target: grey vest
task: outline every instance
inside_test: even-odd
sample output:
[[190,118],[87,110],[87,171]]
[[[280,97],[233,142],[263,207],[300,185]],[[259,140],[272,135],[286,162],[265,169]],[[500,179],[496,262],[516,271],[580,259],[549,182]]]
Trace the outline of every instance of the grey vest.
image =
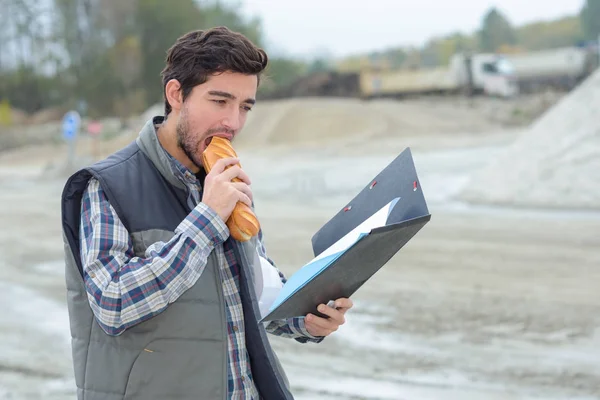
[[[80,212],[82,195],[91,176],[97,178],[115,210],[131,235],[136,255],[143,255],[147,247],[157,241],[168,241],[174,234],[174,230],[190,211],[185,186],[174,176],[154,131],[153,123],[149,121],[136,141],[105,159],[72,175],[66,183],[62,197],[62,222],[66,262],[66,277],[74,368],[79,400],[119,400],[123,399],[150,400],[198,400],[227,398],[227,346],[225,306],[217,260],[213,252],[202,275],[195,285],[160,314],[127,330],[117,337],[106,335],[96,321],[89,305],[82,275],[79,239]],[[256,241],[241,243],[230,238],[241,271],[239,278],[248,350],[254,382],[263,400],[293,399],[285,374],[269,342],[263,325],[258,323],[259,310],[252,275]]]

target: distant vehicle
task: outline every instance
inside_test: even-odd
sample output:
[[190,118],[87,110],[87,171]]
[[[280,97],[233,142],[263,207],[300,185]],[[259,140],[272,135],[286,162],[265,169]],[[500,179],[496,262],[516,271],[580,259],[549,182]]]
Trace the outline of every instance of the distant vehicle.
[[592,72],[598,65],[598,55],[595,47],[568,47],[523,53],[509,54],[505,55],[506,59],[512,64],[517,81],[521,91],[526,92],[533,92],[548,88],[570,90],[576,86]]
[[449,66],[408,70],[368,70],[360,72],[359,83],[361,97],[365,98],[388,97],[400,97],[410,95],[444,93],[460,93],[471,94],[480,93],[491,96],[512,97],[518,94],[519,90],[514,74],[514,69],[509,61],[505,57],[495,54],[477,54],[473,55],[457,54],[452,57]]

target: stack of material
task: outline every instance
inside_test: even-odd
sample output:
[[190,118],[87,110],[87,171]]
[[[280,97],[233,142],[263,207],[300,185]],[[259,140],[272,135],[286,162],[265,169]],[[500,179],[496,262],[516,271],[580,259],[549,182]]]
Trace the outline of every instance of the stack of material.
[[593,75],[536,121],[509,149],[491,162],[487,167],[475,173],[470,182],[459,196],[462,201],[523,207],[581,209],[600,209],[600,71],[596,71]]

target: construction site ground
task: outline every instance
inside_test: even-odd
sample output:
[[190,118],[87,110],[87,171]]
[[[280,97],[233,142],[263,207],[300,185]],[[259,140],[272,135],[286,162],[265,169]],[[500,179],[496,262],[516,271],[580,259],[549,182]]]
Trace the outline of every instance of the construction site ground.
[[[410,146],[433,219],[415,238],[353,296],[355,305],[341,329],[318,346],[272,337],[298,400],[419,399],[496,400],[521,399],[600,399],[600,252],[600,212],[468,204],[457,195],[469,185],[471,176],[512,145],[523,134],[534,117],[517,123],[501,119],[501,110],[515,109],[503,100],[489,99],[475,108],[466,101],[453,99],[364,102],[338,99],[305,99],[260,104],[235,143],[244,168],[252,178],[254,197],[270,257],[288,277],[312,258],[310,236],[404,149]],[[57,140],[40,145],[29,144],[0,154],[0,286],[0,399],[74,399],[75,393],[71,361],[69,323],[67,314],[60,215],[60,194],[65,181],[66,146]],[[128,143],[136,134],[125,133],[96,144],[87,138],[79,140],[77,165],[83,165]],[[498,101],[497,115],[486,109]],[[134,125],[138,130],[144,117]]]

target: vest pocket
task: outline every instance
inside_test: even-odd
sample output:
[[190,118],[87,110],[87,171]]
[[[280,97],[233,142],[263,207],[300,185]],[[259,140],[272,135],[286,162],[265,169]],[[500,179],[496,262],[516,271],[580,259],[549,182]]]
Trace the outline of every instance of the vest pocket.
[[223,374],[224,356],[223,343],[219,341],[176,339],[159,339],[151,342],[140,352],[131,369],[125,391],[125,399],[132,400],[173,399],[171,400],[224,399],[226,378]]

